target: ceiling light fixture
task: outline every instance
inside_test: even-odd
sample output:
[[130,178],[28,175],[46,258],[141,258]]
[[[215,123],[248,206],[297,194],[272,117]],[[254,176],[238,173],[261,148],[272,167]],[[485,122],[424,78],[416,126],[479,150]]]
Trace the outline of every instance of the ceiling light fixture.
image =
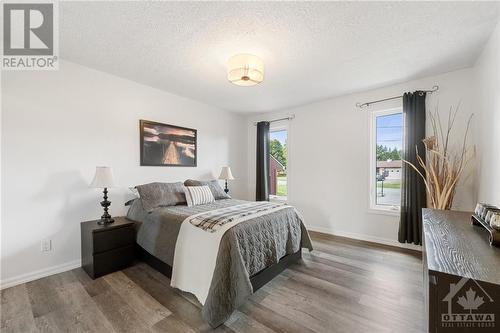
[[227,69],[227,77],[230,82],[236,85],[243,86],[252,86],[262,82],[264,78],[264,65],[262,59],[254,55],[248,54],[239,54],[234,56],[233,56],[228,60]]

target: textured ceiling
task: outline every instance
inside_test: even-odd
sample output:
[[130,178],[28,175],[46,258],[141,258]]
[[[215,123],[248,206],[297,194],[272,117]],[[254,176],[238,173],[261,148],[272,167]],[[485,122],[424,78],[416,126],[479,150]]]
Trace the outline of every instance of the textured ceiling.
[[[228,110],[242,112],[262,112],[286,108],[340,95],[471,66],[479,54],[498,20],[499,3],[459,2],[425,2],[415,3],[393,2],[281,2],[66,2],[60,4],[60,49],[62,58]],[[265,65],[265,79],[262,84],[252,87],[238,87],[227,82],[225,64],[228,58],[236,53],[252,53],[263,58]]]

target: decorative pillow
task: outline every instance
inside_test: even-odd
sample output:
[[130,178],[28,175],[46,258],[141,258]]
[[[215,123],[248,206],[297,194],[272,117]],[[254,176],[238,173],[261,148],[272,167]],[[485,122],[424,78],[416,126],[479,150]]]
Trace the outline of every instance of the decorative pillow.
[[216,200],[223,199],[229,199],[231,198],[228,194],[224,192],[223,188],[220,185],[218,180],[202,181],[201,181],[189,179],[184,182],[185,187],[186,186],[208,186],[210,189],[213,195]]
[[140,195],[136,187],[130,187],[128,188],[137,199],[138,197],[139,199]]
[[185,189],[185,193],[187,204],[189,207],[193,206],[206,204],[211,203],[216,201],[209,187],[207,186],[187,186],[183,189]]
[[159,207],[172,206],[186,203],[183,184],[181,182],[171,183],[165,183],[156,182],[137,186],[136,185],[142,203],[145,210],[149,212]]

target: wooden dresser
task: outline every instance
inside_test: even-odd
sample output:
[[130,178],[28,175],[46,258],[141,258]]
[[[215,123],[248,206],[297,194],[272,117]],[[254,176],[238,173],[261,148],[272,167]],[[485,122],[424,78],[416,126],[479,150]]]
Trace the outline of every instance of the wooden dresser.
[[472,213],[423,209],[423,251],[426,316],[428,323],[429,332],[500,332],[500,248],[490,246],[488,239],[488,232],[481,227],[471,225],[470,219]]

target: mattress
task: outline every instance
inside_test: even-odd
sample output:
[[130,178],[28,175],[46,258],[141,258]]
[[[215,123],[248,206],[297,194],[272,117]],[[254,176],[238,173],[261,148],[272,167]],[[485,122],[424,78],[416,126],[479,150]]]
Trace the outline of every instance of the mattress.
[[[213,328],[225,322],[236,308],[243,304],[246,299],[253,293],[250,277],[270,266],[279,262],[284,256],[298,252],[302,248],[312,249],[310,238],[300,215],[294,207],[287,205],[284,209],[253,217],[225,230],[219,244],[215,267],[211,276],[208,294],[204,302],[202,310],[202,316]],[[137,222],[137,243],[148,252],[168,265],[173,266],[176,245],[181,227],[188,217],[201,213],[231,206],[241,205],[249,202],[235,199],[222,199],[209,204],[190,207],[184,205],[159,208],[149,213],[144,210],[140,200],[135,200],[129,210],[127,217]],[[183,241],[182,246],[191,246],[190,242]],[[193,263],[187,260],[182,265],[189,265]],[[200,245],[192,242],[193,248]],[[203,251],[202,247],[195,251]]]
[[137,243],[148,252],[172,267],[174,257],[175,245],[182,222],[189,216],[203,212],[246,203],[247,201],[232,199],[221,199],[209,204],[201,205],[190,207],[183,205],[163,207],[157,209],[150,213],[146,212],[142,205],[141,200],[134,200],[127,214],[127,218],[137,222]]

